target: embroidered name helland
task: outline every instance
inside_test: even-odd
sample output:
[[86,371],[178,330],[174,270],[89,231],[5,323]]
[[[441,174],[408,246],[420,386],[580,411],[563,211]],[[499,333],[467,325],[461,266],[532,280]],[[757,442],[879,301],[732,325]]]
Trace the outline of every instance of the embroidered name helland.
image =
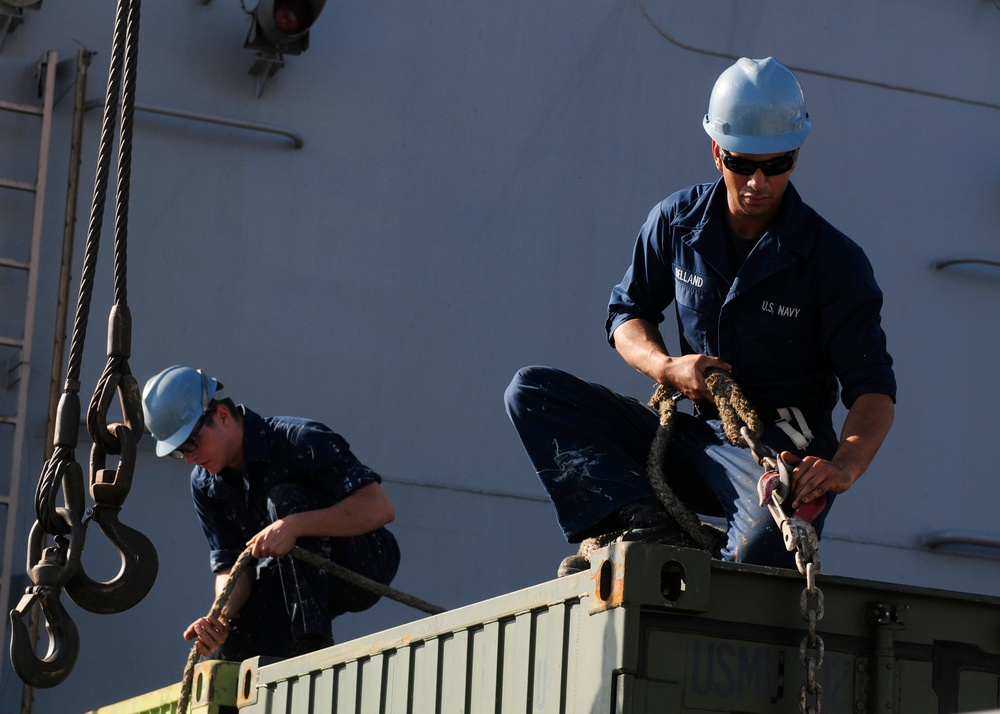
[[790,317],[794,318],[798,317],[801,311],[801,308],[785,306],[783,305],[775,305],[773,302],[767,301],[762,302],[762,311],[782,317]]
[[679,268],[675,268],[675,277],[680,281],[688,284],[694,287],[703,287],[705,282],[704,277]]

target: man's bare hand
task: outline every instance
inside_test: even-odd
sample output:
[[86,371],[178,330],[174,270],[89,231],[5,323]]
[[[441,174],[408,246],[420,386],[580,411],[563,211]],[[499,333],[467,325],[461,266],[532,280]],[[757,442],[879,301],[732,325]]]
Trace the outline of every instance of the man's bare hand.
[[666,365],[661,383],[672,387],[679,391],[686,397],[696,403],[713,403],[713,396],[705,379],[705,371],[712,367],[731,371],[731,365],[717,358],[701,354],[693,354],[679,357],[672,357]]
[[250,539],[246,545],[251,548],[252,555],[256,558],[271,557],[282,557],[290,552],[296,543],[298,536],[288,518],[278,520],[264,528]]
[[228,635],[228,622],[223,618],[217,618],[209,615],[200,618],[190,625],[184,632],[184,639],[188,641],[195,640],[195,646],[199,654],[207,657],[214,650],[222,646]]
[[799,457],[785,450],[780,456],[788,465],[793,467],[791,474],[791,484],[792,508],[797,509],[804,503],[809,503],[828,493],[840,494],[846,492],[856,480],[844,469],[832,462],[813,456]]
[[711,402],[712,396],[705,381],[704,372],[709,366],[731,371],[731,365],[717,358],[699,354],[676,357],[669,355],[656,325],[646,320],[635,318],[618,325],[613,335],[615,348],[627,363],[659,384],[671,387],[696,403]]

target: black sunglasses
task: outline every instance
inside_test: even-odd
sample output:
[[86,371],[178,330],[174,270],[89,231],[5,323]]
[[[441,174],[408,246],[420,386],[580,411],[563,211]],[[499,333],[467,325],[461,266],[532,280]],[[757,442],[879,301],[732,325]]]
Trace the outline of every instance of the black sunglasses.
[[763,161],[756,161],[741,157],[734,156],[726,150],[721,149],[722,159],[724,166],[734,173],[745,176],[752,176],[759,168],[765,176],[776,176],[790,171],[794,164],[797,153],[797,149],[777,157]]

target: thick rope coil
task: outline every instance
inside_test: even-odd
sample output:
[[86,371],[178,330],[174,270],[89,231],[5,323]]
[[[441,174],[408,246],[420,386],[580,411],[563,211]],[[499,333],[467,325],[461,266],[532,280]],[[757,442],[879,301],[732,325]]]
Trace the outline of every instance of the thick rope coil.
[[663,473],[663,466],[673,432],[673,419],[676,412],[676,401],[661,383],[655,390],[649,405],[659,410],[660,424],[651,446],[647,460],[647,478],[658,500],[697,546],[715,555],[719,553],[725,542],[725,535],[715,527],[702,523],[695,513],[679,499],[666,482]]
[[[658,500],[697,546],[717,556],[726,541],[726,534],[717,528],[701,522],[694,512],[676,496],[663,477],[663,467],[673,432],[676,403],[673,392],[663,385],[658,384],[648,405],[659,411],[659,425],[647,458],[647,478]],[[722,421],[726,437],[734,446],[750,448],[739,432],[745,425],[754,437],[760,437],[763,432],[763,424],[728,371],[710,367],[704,374]],[[589,560],[590,554],[614,541],[624,531],[616,531],[605,535],[584,539],[579,546],[577,555]]]

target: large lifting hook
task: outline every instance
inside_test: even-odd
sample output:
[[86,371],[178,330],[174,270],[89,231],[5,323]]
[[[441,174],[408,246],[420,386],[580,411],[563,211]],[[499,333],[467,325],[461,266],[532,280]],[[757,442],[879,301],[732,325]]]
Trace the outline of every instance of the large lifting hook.
[[141,602],[152,588],[158,573],[158,559],[154,545],[144,534],[121,523],[118,518],[119,507],[93,506],[90,519],[95,521],[121,557],[121,569],[112,581],[100,582],[91,579],[81,567],[74,578],[66,586],[67,595],[78,605],[88,611],[99,614],[116,614],[129,609]]
[[[15,609],[10,612],[11,632],[10,658],[15,671],[25,683],[37,688],[51,688],[63,682],[72,671],[78,657],[80,640],[77,628],[59,599],[59,589],[42,586],[29,587]],[[41,606],[50,643],[48,652],[44,658],[39,658],[34,651],[27,628],[22,618],[36,602]]]
[[[60,600],[60,590],[77,573],[83,539],[83,528],[78,516],[68,508],[60,507],[55,510],[70,526],[71,536],[69,541],[63,536],[55,536],[56,546],[42,548],[46,533],[37,521],[29,534],[28,561],[28,572],[35,585],[26,589],[24,596],[10,615],[11,629],[10,658],[15,671],[25,683],[38,688],[48,688],[58,685],[70,675],[78,657],[80,642],[78,630]],[[23,618],[36,603],[41,607],[49,640],[48,652],[44,658],[38,658]]]
[[[131,486],[136,457],[135,445],[143,431],[141,395],[128,366],[132,322],[127,306],[127,220],[139,30],[140,0],[118,0],[93,202],[65,386],[56,417],[54,450],[40,477],[35,502],[37,520],[29,540],[29,573],[34,584],[10,615],[12,624],[11,657],[16,673],[28,684],[37,687],[53,687],[70,675],[80,649],[78,630],[58,599],[63,588],[83,608],[100,613],[116,613],[134,606],[147,595],[157,574],[158,562],[152,543],[144,535],[120,523],[118,513]],[[117,577],[109,582],[97,583],[84,573],[79,563],[85,536],[82,472],[75,459],[80,412],[79,395],[81,370],[112,156],[114,152],[115,110],[121,105],[121,128],[118,152],[118,189],[115,208],[114,291],[115,298],[109,322],[107,366],[91,402],[87,423],[94,445],[91,456],[91,492],[96,504],[87,514],[87,520],[95,520],[121,556],[123,565]],[[51,643],[45,658],[38,659],[22,618],[37,603],[42,609]],[[124,423],[108,424],[107,415],[116,391],[121,401]],[[104,468],[106,454],[121,454],[118,470]],[[54,536],[55,546],[41,550],[46,534]],[[66,506],[55,505],[61,489]]]
[[136,457],[136,444],[131,430],[122,424],[111,424],[106,428],[119,446],[121,457],[117,470],[106,469],[106,453],[102,445],[96,440],[91,452],[91,479],[90,490],[95,504],[88,512],[88,520],[95,521],[121,557],[121,569],[112,581],[98,582],[90,578],[81,566],[65,587],[67,593],[77,605],[91,612],[102,614],[115,614],[129,609],[144,599],[154,584],[158,571],[158,558],[154,545],[144,534],[120,522],[118,515],[131,487]]

